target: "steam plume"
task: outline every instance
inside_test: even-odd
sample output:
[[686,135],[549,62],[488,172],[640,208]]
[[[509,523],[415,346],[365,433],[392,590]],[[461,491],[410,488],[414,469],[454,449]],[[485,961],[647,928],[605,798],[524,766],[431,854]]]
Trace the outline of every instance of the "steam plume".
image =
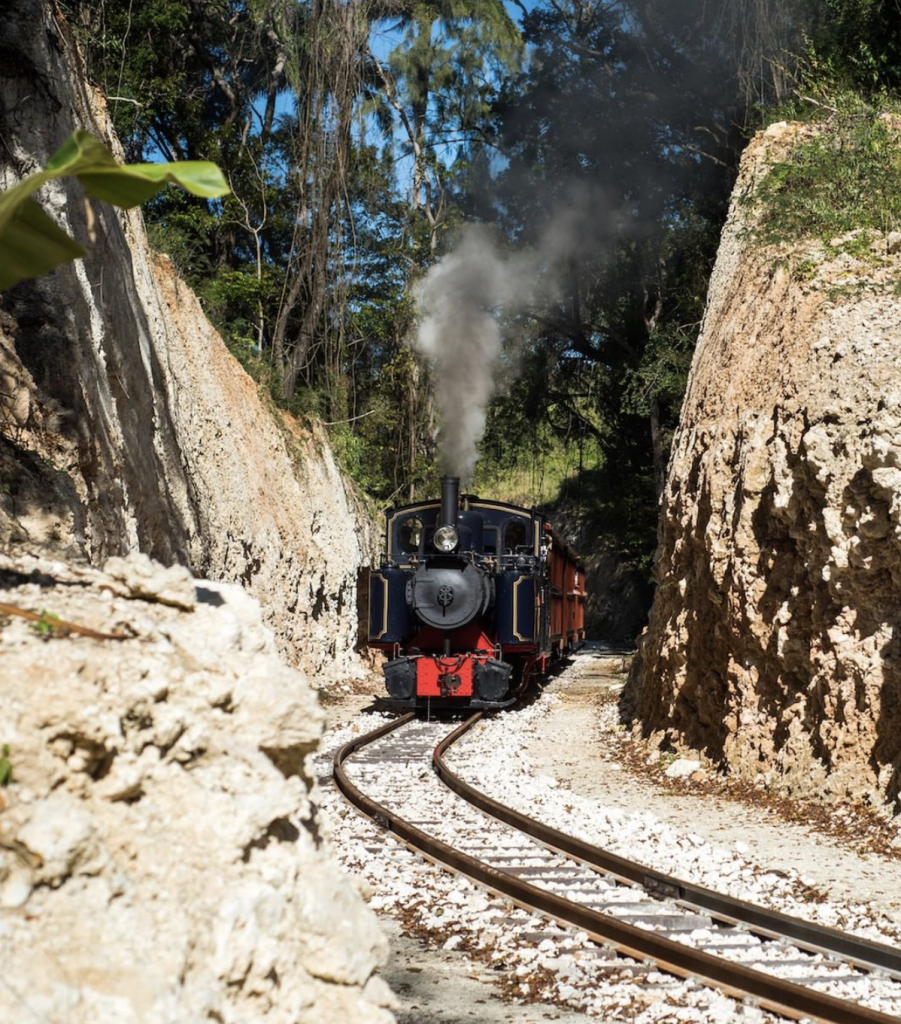
[[415,340],[416,348],[433,363],[436,383],[436,400],[440,422],[440,458],[442,472],[469,480],[477,459],[477,444],[485,429],[487,406],[494,390],[498,362],[502,349],[502,336],[496,313],[498,307],[520,305],[534,282],[536,265],[532,254],[510,254],[499,251],[489,230],[480,225],[469,225],[460,232],[454,249],[428,271],[419,290],[418,301],[421,318]]

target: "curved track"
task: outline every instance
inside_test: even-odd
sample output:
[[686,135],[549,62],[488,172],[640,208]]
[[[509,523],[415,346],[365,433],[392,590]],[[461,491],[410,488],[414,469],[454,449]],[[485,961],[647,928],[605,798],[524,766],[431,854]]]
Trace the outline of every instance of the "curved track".
[[[901,951],[728,897],[653,870],[575,839],[500,804],[460,779],[443,760],[447,750],[483,716],[476,714],[446,736],[446,724],[421,722],[412,712],[346,744],[334,756],[334,780],[345,797],[362,812],[428,857],[477,881],[518,904],[585,932],[605,949],[653,963],[668,973],[698,979],[734,997],[748,999],[780,1015],[838,1024],[889,1024],[901,1020]],[[477,807],[479,823],[464,830],[441,814],[427,820],[404,816],[405,797],[423,790],[422,774],[432,766],[448,788],[460,796],[459,818],[472,818]],[[852,996],[849,1000],[817,990],[823,985]]]

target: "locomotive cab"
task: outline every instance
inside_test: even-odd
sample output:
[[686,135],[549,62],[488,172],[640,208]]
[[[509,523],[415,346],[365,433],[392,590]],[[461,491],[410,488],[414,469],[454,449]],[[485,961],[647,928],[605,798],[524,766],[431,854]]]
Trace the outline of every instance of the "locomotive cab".
[[[513,505],[483,501],[473,494],[459,495],[459,478],[443,477],[441,499],[386,511],[386,553],[370,575],[369,642],[390,656],[383,669],[390,699],[407,706],[439,705],[489,708],[509,705],[525,686],[533,665],[543,666],[552,652],[549,609],[557,594],[551,578],[552,557],[547,524],[539,513]],[[568,598],[574,604],[566,643],[583,638],[581,604],[584,596],[578,584]]]

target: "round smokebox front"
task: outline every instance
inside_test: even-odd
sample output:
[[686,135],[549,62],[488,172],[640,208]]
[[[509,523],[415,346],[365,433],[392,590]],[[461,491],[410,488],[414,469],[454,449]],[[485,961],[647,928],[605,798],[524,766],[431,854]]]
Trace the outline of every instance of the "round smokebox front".
[[471,563],[463,567],[422,567],[415,574],[411,583],[410,598],[411,606],[425,624],[444,630],[452,630],[467,624],[480,614],[487,610],[489,593],[487,578]]

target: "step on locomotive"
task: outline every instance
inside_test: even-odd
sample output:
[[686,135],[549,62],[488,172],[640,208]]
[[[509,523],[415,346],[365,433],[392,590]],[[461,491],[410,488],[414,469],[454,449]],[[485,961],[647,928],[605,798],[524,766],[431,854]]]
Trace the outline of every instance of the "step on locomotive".
[[511,504],[483,500],[473,494],[460,494],[460,478],[447,476],[441,480],[441,498],[386,510],[386,551],[369,579],[369,643],[389,656],[384,665],[385,684],[392,703],[413,707],[499,708],[511,704],[526,687],[532,671],[544,672],[550,659],[567,651],[584,638],[584,564],[560,539],[541,513]]

